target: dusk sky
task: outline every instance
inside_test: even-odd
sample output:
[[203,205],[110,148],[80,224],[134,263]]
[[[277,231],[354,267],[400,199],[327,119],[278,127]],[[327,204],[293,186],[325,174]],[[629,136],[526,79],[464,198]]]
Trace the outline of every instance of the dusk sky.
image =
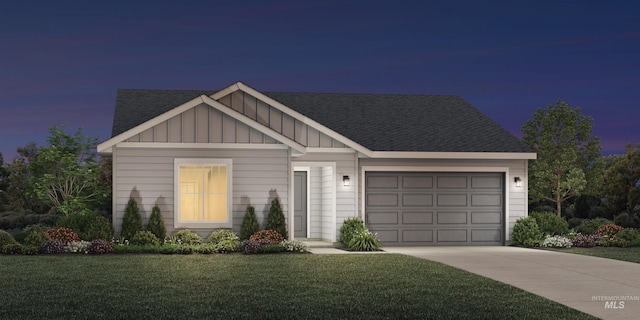
[[33,141],[44,146],[49,126],[66,125],[68,133],[83,127],[85,133],[102,141],[110,137],[117,88],[180,89],[222,89],[238,80],[260,91],[445,94],[459,95],[518,137],[522,136],[520,129],[538,108],[563,100],[594,119],[594,133],[602,139],[603,153],[621,153],[626,143],[640,143],[640,2],[622,0],[438,1],[129,1],[22,1],[0,2],[0,151],[8,163],[16,156],[15,149]]

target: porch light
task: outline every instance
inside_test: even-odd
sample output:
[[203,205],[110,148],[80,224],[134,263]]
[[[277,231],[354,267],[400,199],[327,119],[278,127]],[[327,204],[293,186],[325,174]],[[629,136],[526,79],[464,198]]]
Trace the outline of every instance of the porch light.
[[348,175],[344,175],[343,178],[343,184],[345,187],[349,187],[350,185],[350,179]]
[[514,179],[515,187],[521,187],[521,178],[519,177],[515,177]]

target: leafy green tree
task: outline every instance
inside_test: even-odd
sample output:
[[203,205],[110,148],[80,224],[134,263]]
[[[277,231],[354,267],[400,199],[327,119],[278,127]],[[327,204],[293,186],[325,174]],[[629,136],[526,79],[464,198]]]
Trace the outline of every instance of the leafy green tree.
[[601,148],[599,137],[592,135],[592,118],[584,115],[579,108],[573,108],[563,101],[558,100],[555,106],[550,105],[545,108],[538,108],[534,114],[532,119],[527,121],[522,128],[524,134],[523,141],[529,145],[537,154],[537,159],[529,161],[529,194],[533,201],[546,200],[555,203],[557,215],[561,215],[563,202],[581,194],[597,194],[602,184],[603,163],[599,161]]
[[8,181],[9,173],[4,162],[4,159],[2,154],[0,151],[0,212],[4,212],[4,210],[8,203],[8,199],[7,196],[6,191],[8,188]]
[[640,144],[632,145],[627,143],[624,155],[611,155],[606,158],[604,177],[603,195],[606,199],[604,203],[605,209],[610,217],[625,212],[633,215],[635,210],[640,207]]
[[47,205],[35,196],[30,181],[31,173],[29,165],[37,160],[38,148],[35,142],[30,142],[22,148],[17,148],[18,156],[10,163],[6,163],[4,166],[7,173],[6,180],[6,187],[4,190],[6,202],[5,210],[20,212],[23,211],[32,211],[38,213],[47,213],[52,207]]
[[280,234],[287,240],[287,231],[286,226],[285,217],[283,213],[279,198],[276,197],[272,200],[270,209],[268,215],[267,219],[266,230],[272,230],[276,231]]
[[73,134],[66,134],[62,128],[50,127],[48,140],[49,146],[40,148],[35,161],[29,163],[31,175],[31,184],[36,197],[46,202],[66,216],[76,213],[90,211],[95,208],[95,203],[108,193],[108,187],[98,184],[98,178],[100,173],[98,164],[94,159],[95,155],[94,148],[97,143],[97,139],[84,136],[80,128]]

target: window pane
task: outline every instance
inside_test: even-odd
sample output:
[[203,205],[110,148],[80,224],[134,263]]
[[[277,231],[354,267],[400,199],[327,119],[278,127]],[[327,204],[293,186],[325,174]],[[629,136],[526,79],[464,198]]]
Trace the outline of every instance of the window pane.
[[210,165],[181,165],[180,170],[180,221],[187,221],[210,222],[223,222],[227,221],[227,170],[226,166]]

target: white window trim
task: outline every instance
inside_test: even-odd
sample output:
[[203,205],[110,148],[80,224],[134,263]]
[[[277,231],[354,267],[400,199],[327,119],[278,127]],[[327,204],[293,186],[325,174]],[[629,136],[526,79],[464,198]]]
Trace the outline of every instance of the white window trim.
[[[232,215],[233,199],[233,191],[232,186],[233,176],[232,159],[202,158],[174,158],[174,228],[191,228],[195,229],[202,228],[232,228],[233,219]],[[180,165],[211,165],[226,166],[227,170],[227,220],[223,222],[182,222],[180,218]]]

